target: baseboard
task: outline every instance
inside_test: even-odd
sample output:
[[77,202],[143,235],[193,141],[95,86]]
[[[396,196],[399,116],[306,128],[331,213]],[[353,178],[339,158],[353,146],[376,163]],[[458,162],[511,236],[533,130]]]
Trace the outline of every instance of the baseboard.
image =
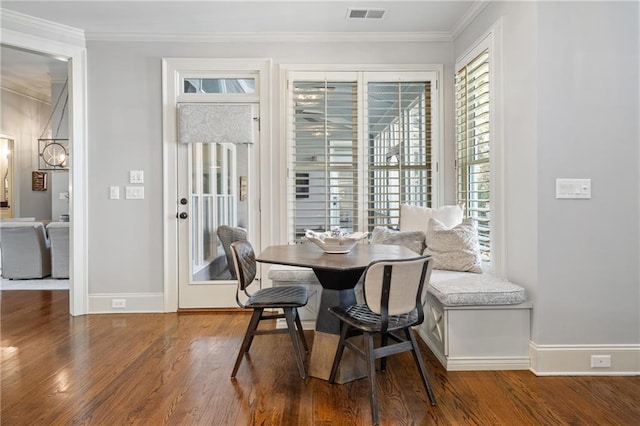
[[[540,345],[530,342],[529,348],[531,363],[531,371],[538,376],[563,375],[604,375],[608,376],[615,375],[627,376],[640,375],[640,345],[635,344],[629,345]],[[591,368],[591,355],[609,355],[611,360],[611,366],[603,368]]]
[[[114,294],[110,293],[108,294],[89,294],[89,314],[110,313],[160,313],[164,312],[164,293],[136,293]],[[121,308],[114,308],[112,304],[113,300],[124,300],[125,307]]]

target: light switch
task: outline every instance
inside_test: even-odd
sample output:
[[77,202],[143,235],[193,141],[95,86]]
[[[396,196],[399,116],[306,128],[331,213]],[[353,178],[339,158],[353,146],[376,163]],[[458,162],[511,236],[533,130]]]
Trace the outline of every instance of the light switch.
[[591,179],[556,179],[556,199],[591,199]]
[[142,170],[130,170],[129,183],[134,184],[140,184],[144,183],[144,174]]
[[128,199],[144,199],[144,187],[142,186],[128,186],[126,187],[125,198]]
[[119,199],[119,187],[117,186],[111,186],[109,189],[109,195],[110,199],[115,200]]

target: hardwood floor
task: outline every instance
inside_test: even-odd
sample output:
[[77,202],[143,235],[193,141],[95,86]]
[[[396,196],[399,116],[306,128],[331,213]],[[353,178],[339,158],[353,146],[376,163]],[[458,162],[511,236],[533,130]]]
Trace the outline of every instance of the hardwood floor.
[[[288,335],[257,336],[248,358],[244,360],[234,381],[229,377],[249,316],[239,313],[137,314],[94,315],[75,317],[68,316],[68,291],[2,291],[1,296],[1,338],[2,346],[1,425],[163,425],[370,425],[369,389],[366,379],[343,385],[331,385],[319,379],[300,380]],[[410,354],[402,354],[389,359],[387,372],[378,376],[381,425],[633,425],[640,424],[640,377],[537,377],[528,371],[464,372],[446,372],[426,347],[421,346],[438,404],[431,408]],[[307,337],[312,343],[313,333],[307,332]]]

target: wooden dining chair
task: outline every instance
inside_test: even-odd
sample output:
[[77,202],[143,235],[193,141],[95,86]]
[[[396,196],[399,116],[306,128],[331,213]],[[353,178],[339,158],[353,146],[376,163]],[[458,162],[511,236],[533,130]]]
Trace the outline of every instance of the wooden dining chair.
[[[427,284],[431,275],[432,261],[430,255],[406,260],[385,260],[372,262],[364,272],[364,293],[365,303],[342,307],[333,307],[328,310],[339,319],[341,324],[341,335],[329,379],[329,383],[334,383],[337,370],[345,348],[349,348],[366,361],[370,387],[370,399],[373,423],[378,424],[378,404],[376,380],[376,367],[375,360],[381,358],[380,366],[382,371],[386,371],[386,357],[411,350],[431,404],[435,406],[436,402],[412,328],[422,323],[424,319],[423,305]],[[350,340],[353,336],[364,335],[364,349]],[[374,348],[374,338],[377,335],[381,336],[379,346]]]
[[[239,352],[232,372],[231,377],[235,377],[244,355],[250,349],[254,336],[264,334],[289,333],[295,352],[295,356],[300,376],[305,380],[306,374],[299,339],[306,353],[310,352],[306,341],[297,309],[306,305],[308,301],[308,294],[306,288],[299,286],[280,286],[260,289],[253,293],[248,292],[249,286],[253,283],[256,276],[256,264],[255,255],[252,245],[247,241],[239,241],[231,244],[234,263],[237,275],[238,286],[236,294],[237,304],[242,307],[253,309],[253,313],[251,318]],[[259,322],[263,320],[277,319],[285,318],[287,325],[287,329],[278,329],[258,330]],[[264,310],[283,310],[273,313],[265,313]],[[249,299],[245,302],[241,302],[242,294]]]

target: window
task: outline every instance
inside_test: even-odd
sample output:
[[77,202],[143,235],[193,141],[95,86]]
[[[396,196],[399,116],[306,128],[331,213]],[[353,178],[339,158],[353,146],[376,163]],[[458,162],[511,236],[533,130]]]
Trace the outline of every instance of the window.
[[432,108],[435,91],[435,72],[408,73],[358,72],[332,73],[323,78],[317,73],[294,72],[289,75],[288,94],[288,219],[287,228],[290,241],[301,241],[306,229],[322,231],[338,228],[343,232],[370,231],[377,225],[398,225],[400,204],[405,202],[429,207],[433,201],[434,175]]
[[478,223],[480,245],[483,261],[489,263],[491,259],[490,178],[490,83],[489,50],[487,49],[469,61],[456,73],[455,80],[456,102],[455,106],[456,116],[456,176],[457,188],[456,193],[457,203],[464,208],[465,216],[475,218]]
[[228,94],[251,94],[255,93],[255,78],[204,78],[192,77],[183,79],[183,93]]

